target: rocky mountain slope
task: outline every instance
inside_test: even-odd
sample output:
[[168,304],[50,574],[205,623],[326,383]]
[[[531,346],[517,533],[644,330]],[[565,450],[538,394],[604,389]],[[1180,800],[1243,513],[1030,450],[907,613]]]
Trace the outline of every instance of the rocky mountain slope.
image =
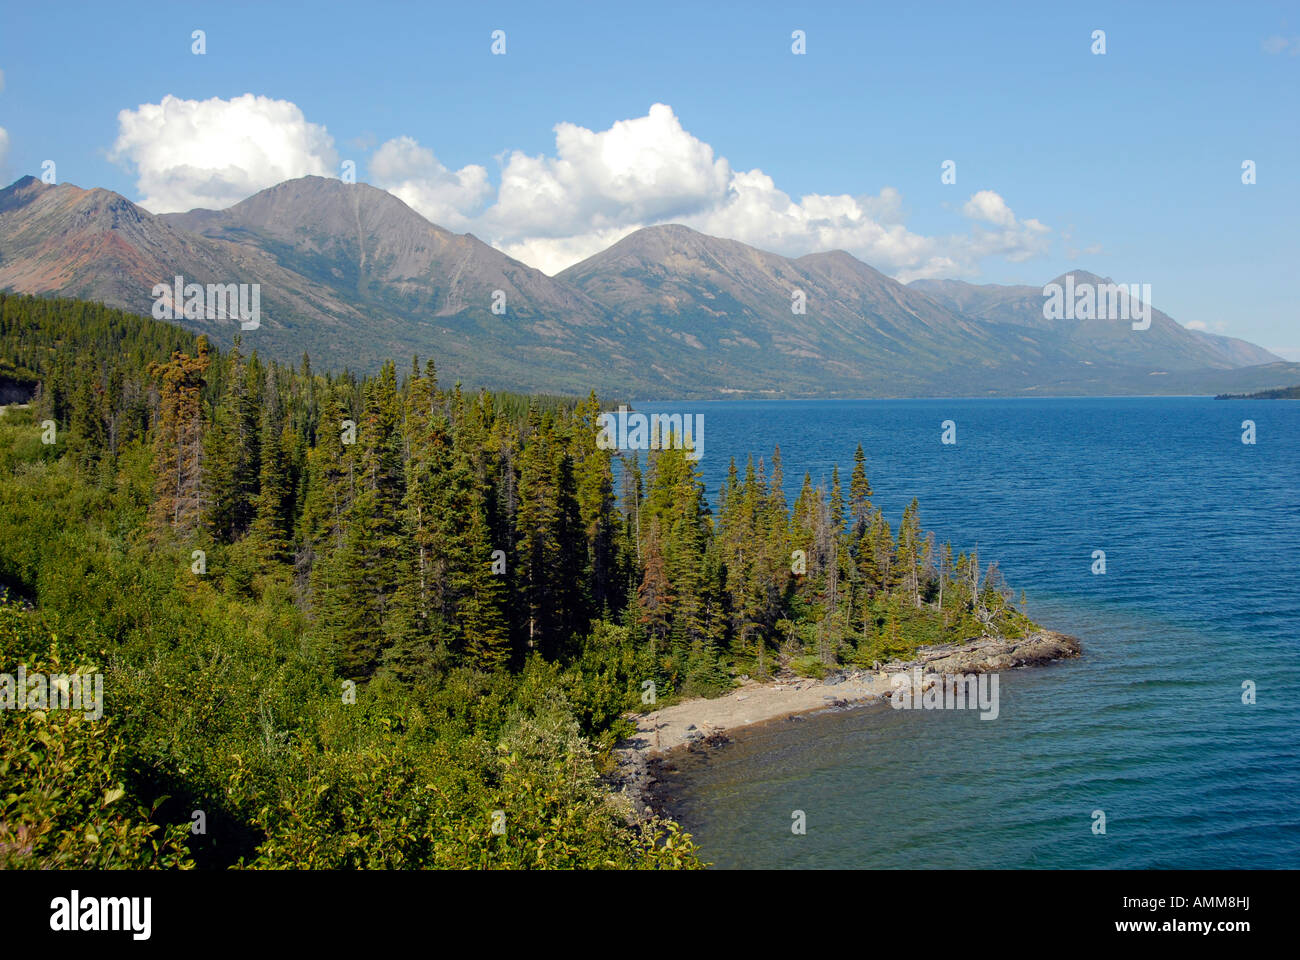
[[[42,183],[28,176],[0,192],[0,288],[94,300],[149,314],[154,286],[182,275],[188,283],[259,283],[262,309],[259,329],[242,333],[246,346],[291,362],[308,352],[318,366],[371,369],[384,359],[433,355],[446,381],[549,393],[596,390],[614,398],[1209,392],[1258,389],[1300,380],[1300,365],[1286,364],[1254,345],[1185,329],[1157,310],[1150,331],[1132,331],[1126,321],[1045,322],[1040,288],[979,286],[952,281],[897,282],[841,250],[789,258],[676,225],[649,227],[551,278],[467,234],[455,234],[429,222],[395,197],[372,186],[310,176],[276,185],[222,211],[201,210],[155,216],[111,191]],[[224,343],[242,331],[230,319],[180,320]]]

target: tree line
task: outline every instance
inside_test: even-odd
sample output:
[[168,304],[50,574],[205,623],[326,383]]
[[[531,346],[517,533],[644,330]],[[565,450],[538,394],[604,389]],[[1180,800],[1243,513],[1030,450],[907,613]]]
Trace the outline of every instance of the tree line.
[[[997,570],[923,532],[916,500],[905,509],[896,530],[873,502],[864,450],[858,444],[846,490],[838,470],[816,487],[808,473],[792,506],[786,503],[780,449],[739,471],[734,459],[712,509],[695,465],[680,448],[652,451],[646,463],[597,447],[599,399],[525,398],[440,385],[433,360],[415,361],[401,378],[391,361],[372,377],[314,372],[306,355],[296,368],[245,355],[240,344],[224,354],[174,327],[71,303],[58,325],[36,320],[41,337],[13,326],[10,297],[4,303],[6,358],[43,373],[34,408],[65,428],[69,454],[90,471],[110,471],[122,442],[146,437],[154,456],[149,535],[204,551],[204,572],[233,592],[253,595],[279,580],[310,612],[342,675],[364,681],[382,670],[408,682],[432,682],[454,664],[517,670],[532,653],[560,663],[579,658],[596,621],[623,625],[662,690],[724,690],[737,670],[762,676],[792,662],[810,671],[848,661],[875,661],[930,642],[1026,629]],[[29,310],[56,311],[49,301],[18,300]]]
[[[622,715],[647,708],[647,680],[659,699],[729,690],[739,675],[812,674],[904,656],[920,644],[1031,630],[993,565],[935,542],[912,501],[894,527],[873,501],[866,452],[858,445],[847,484],[804,477],[798,496],[787,504],[781,453],[732,465],[710,504],[696,466],[680,448],[620,456],[597,445],[600,399],[473,392],[442,383],[431,358],[362,376],[266,361],[239,343],[225,353],[179,327],[92,304],[0,294],[0,368],[27,371],[32,407],[0,418],[0,583],[27,611],[7,607],[6,630],[36,658],[75,654],[110,671],[109,720],[124,726],[110,767],[143,817],[189,817],[189,806],[212,811],[213,835],[183,838],[189,853],[204,865],[695,865],[695,849],[673,824],[625,827],[597,780],[612,767],[610,748],[633,729]],[[29,727],[0,750],[43,750]],[[494,835],[487,814],[506,809],[510,834]],[[5,823],[59,822],[52,812]],[[349,682],[357,691],[353,708],[339,698]],[[415,829],[411,804],[427,814]],[[34,811],[52,794],[29,796]]]

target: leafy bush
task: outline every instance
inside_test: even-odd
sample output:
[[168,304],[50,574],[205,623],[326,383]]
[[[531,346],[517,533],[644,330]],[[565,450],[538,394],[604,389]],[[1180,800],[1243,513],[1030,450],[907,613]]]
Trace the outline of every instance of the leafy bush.
[[[182,868],[192,866],[186,847],[188,824],[154,823],[153,816],[164,797],[148,802],[129,793],[124,785],[126,742],[110,716],[89,720],[81,709],[9,709],[0,711],[0,853],[0,869],[39,869]],[[10,606],[0,604],[0,649],[4,649],[3,670],[12,673],[21,661],[29,673],[59,674],[94,671],[90,665],[64,666],[56,642],[50,642],[44,657],[29,657],[35,634],[20,613]]]

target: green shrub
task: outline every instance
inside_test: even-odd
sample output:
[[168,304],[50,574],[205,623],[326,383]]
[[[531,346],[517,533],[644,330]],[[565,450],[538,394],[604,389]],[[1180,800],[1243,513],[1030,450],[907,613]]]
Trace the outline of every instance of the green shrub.
[[[189,824],[161,824],[151,818],[164,798],[141,799],[125,789],[127,744],[110,716],[89,720],[84,711],[68,709],[0,709],[0,855],[0,869],[39,869],[184,868],[192,865],[185,846]],[[43,658],[29,657],[34,632],[13,607],[0,604],[0,647],[4,652],[0,669],[13,674],[21,661],[30,673],[58,674],[94,671],[88,663],[69,667],[61,662],[57,642],[50,643]]]

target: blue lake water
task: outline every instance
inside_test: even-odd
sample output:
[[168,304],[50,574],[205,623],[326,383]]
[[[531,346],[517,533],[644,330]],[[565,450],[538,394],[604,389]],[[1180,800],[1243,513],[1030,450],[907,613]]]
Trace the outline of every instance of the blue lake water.
[[[862,442],[875,497],[895,529],[906,503],[918,496],[923,525],[961,550],[978,543],[983,561],[997,560],[1014,591],[1026,590],[1034,619],[1082,639],[1083,659],[1000,675],[1001,717],[982,722],[975,711],[911,711],[872,707],[765,725],[704,758],[687,757],[669,781],[676,814],[717,867],[957,867],[1276,868],[1300,865],[1300,402],[1159,398],[1113,399],[778,401],[636,405],[639,411],[704,413],[706,429],[701,463],[713,504],[731,456],[765,455],[779,442],[791,502],[807,469],[817,484],[838,462],[846,489],[855,445]],[[940,444],[942,420],[957,422],[957,445]],[[1092,574],[1092,551],[1105,550],[1107,573]],[[806,814],[806,836],[790,831],[795,809]],[[1243,680],[1256,683],[1256,704],[1242,704]],[[1256,424],[1256,444],[1241,443],[1246,418]],[[1093,833],[1093,810],[1105,811],[1106,834]]]

